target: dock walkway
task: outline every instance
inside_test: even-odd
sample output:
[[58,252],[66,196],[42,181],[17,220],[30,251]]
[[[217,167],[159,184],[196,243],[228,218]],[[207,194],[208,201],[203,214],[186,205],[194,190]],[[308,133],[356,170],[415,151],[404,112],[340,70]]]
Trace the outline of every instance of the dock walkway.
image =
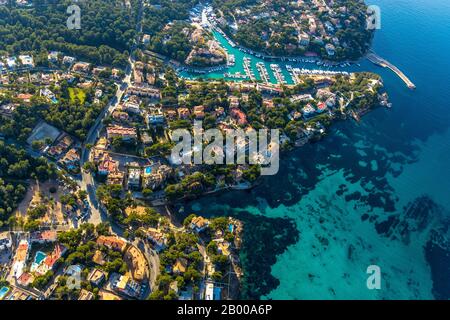
[[385,68],[389,68],[391,70],[401,78],[405,83],[409,89],[416,89],[416,87],[414,83],[399,69],[397,67],[386,60],[382,58],[373,52],[372,52],[367,55],[367,59],[373,63],[380,66]]

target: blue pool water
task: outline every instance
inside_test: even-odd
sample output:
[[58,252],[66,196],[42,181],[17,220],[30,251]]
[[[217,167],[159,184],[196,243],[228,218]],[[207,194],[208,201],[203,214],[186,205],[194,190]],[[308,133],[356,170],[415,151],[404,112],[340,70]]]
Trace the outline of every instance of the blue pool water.
[[34,263],[37,265],[40,265],[42,261],[44,261],[46,257],[46,254],[40,251],[37,251],[35,257]]
[[2,300],[6,295],[9,292],[9,288],[7,287],[4,287],[0,288],[0,300]]

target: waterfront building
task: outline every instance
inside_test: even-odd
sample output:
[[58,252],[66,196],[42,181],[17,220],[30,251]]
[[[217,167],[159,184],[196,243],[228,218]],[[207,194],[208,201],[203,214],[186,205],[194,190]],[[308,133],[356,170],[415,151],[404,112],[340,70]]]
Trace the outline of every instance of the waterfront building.
[[193,218],[190,224],[190,228],[196,232],[199,233],[205,230],[209,225],[209,220],[206,219],[200,216],[198,216]]

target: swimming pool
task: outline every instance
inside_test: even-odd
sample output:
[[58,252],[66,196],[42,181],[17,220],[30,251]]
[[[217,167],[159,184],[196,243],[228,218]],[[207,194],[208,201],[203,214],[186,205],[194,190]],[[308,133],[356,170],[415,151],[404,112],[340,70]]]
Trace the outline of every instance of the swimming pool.
[[37,251],[35,256],[34,263],[38,265],[40,265],[41,262],[46,258],[46,254],[40,251]]
[[152,171],[152,167],[146,167],[145,170],[145,174],[149,175],[149,173],[150,175]]
[[6,295],[9,291],[10,289],[7,287],[4,287],[0,288],[0,300],[2,300]]
[[42,262],[46,259],[47,255],[43,252],[39,251],[37,251],[35,255],[35,258],[32,264],[31,265],[30,271],[32,272],[36,271],[36,270]]

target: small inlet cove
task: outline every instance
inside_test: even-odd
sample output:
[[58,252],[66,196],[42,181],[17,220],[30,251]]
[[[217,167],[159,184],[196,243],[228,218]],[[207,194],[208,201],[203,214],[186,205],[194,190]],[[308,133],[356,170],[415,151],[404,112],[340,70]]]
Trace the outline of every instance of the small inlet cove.
[[[393,105],[392,109],[380,109],[365,116],[360,123],[348,121],[337,124],[321,142],[304,146],[283,156],[280,172],[274,177],[266,177],[253,190],[232,192],[210,196],[184,204],[184,212],[237,216],[246,224],[241,259],[245,272],[242,294],[243,298],[286,299],[450,299],[450,245],[449,241],[450,201],[448,195],[450,188],[450,126],[448,72],[450,65],[447,54],[450,49],[448,22],[450,18],[450,3],[446,0],[373,0],[382,10],[382,28],[376,32],[373,50],[408,76],[417,89],[411,91],[396,74],[367,60],[335,67],[320,65],[310,57],[300,61],[271,61],[233,47],[221,34],[215,32],[216,37],[234,59],[227,68],[199,74],[185,70],[180,71],[183,77],[225,78],[254,77],[261,81],[294,83],[293,71],[321,70],[337,72],[372,71],[381,75]],[[367,267],[376,264],[381,270],[381,290],[369,290],[367,286]]]

